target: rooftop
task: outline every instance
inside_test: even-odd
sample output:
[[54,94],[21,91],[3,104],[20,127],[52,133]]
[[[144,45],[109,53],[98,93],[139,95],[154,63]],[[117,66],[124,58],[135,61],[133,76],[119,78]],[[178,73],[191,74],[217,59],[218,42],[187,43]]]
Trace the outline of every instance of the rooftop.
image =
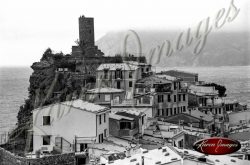
[[197,118],[201,118],[202,115],[204,117],[202,119],[205,121],[209,122],[213,120],[213,117],[210,115],[208,115],[198,110],[191,110],[190,113],[187,113],[190,115]]
[[146,77],[137,81],[137,83],[145,83],[145,85],[149,85],[152,84],[150,85],[157,84],[169,84],[174,80],[170,80],[163,77],[161,77],[158,75],[151,75],[153,76]]
[[177,77],[166,75],[155,75],[158,77],[171,81],[176,81],[182,79]]
[[[181,153],[184,153],[184,162],[185,164],[185,159],[194,160],[195,162],[195,158],[197,162],[198,159],[197,158],[206,158],[207,161],[206,162],[207,164],[222,165],[236,165],[234,164],[241,165],[248,165],[249,163],[249,161],[247,160],[243,160],[236,158],[231,157],[227,155],[205,155],[196,151],[185,149],[181,149],[174,147],[175,149]],[[205,165],[205,162],[204,163]]]
[[137,164],[137,163],[141,164],[142,160],[142,155],[144,158],[144,164],[147,165],[161,164],[165,164],[173,162],[180,162],[175,164],[181,164],[181,159],[180,155],[179,155],[168,147],[166,146],[167,147],[158,148],[160,149],[148,150],[142,149],[142,152],[131,156],[132,157],[127,157],[123,159],[119,159],[114,161],[112,164],[112,165],[131,164]]
[[245,131],[243,132],[239,132],[232,134],[229,135],[229,138],[236,140],[247,141],[245,140],[250,140],[250,132],[249,131]]
[[189,90],[189,92],[199,96],[212,95],[218,95],[218,91],[217,90],[216,91],[214,87],[206,86],[202,86],[190,85]]
[[150,64],[145,63],[141,63],[137,61],[124,61],[124,63],[128,63],[128,64],[140,66],[140,65],[143,66],[147,65],[150,66]]
[[124,116],[112,113],[109,114],[109,118],[111,118],[117,120],[123,120],[121,119],[129,120],[133,121],[135,119],[128,117]]
[[170,70],[166,71],[162,71],[157,74],[165,74],[172,75],[173,77],[173,75],[177,76],[177,77],[182,75],[183,76],[187,75],[186,76],[190,75],[194,76],[198,76],[198,73],[194,73],[178,70]]
[[109,88],[97,88],[93,89],[87,90],[87,93],[120,93],[125,91],[123,89]]
[[92,103],[78,99],[79,100],[66,101],[59,104],[61,104],[69,106],[82,110],[91,112],[96,113],[98,113],[108,109],[107,107],[102,106]]
[[109,63],[111,64],[105,63],[107,64],[101,64],[97,69],[98,71],[106,69],[111,70],[115,70],[119,69],[124,70],[134,70],[138,69],[138,66],[134,65],[132,65],[125,63]]

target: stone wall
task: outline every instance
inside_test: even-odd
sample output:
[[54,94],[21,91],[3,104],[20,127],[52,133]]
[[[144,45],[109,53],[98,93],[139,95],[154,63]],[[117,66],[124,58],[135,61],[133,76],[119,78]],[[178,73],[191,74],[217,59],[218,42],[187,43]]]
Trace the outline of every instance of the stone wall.
[[40,158],[32,159],[28,159],[23,157],[17,156],[2,148],[0,148],[0,165],[74,165],[75,163],[75,154],[73,153],[64,154],[56,155]]

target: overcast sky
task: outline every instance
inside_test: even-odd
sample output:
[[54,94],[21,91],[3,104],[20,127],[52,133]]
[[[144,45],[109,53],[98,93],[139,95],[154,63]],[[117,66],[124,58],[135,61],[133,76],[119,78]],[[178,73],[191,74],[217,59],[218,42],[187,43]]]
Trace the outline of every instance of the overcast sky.
[[[46,48],[50,47],[56,52],[70,53],[72,44],[73,46],[75,41],[78,37],[78,18],[81,14],[87,17],[94,17],[95,21],[95,36],[97,40],[110,31],[116,31],[132,29],[151,29],[172,30],[170,29],[184,30],[189,27],[196,26],[198,22],[208,17],[212,19],[221,8],[225,8],[227,10],[232,0],[66,0],[7,0],[0,2],[0,66],[29,66],[34,62],[39,60]],[[223,26],[219,31],[245,31],[250,28],[249,24],[250,18],[249,14],[250,6],[247,0],[234,0],[234,4],[240,9],[240,13],[234,21]]]

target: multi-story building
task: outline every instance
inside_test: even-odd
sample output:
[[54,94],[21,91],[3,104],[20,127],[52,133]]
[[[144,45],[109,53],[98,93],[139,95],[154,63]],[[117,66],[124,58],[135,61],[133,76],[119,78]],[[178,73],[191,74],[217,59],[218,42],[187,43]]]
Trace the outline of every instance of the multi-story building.
[[223,100],[222,98],[218,96],[218,91],[214,89],[216,88],[213,86],[204,86],[190,85],[188,91],[188,98],[189,108],[188,106],[189,111],[194,110],[192,109],[197,109],[206,114],[213,116],[215,122],[213,130],[218,129],[218,132],[223,132],[227,130],[228,130],[228,124],[229,118],[227,113],[225,109],[225,105]]
[[151,71],[151,66],[143,63],[131,62],[126,62],[124,63],[120,63],[102,64],[97,68],[96,79],[96,84],[97,88],[106,87],[121,89],[125,90],[127,92],[133,92],[134,85],[137,80],[142,78],[143,74],[145,74]]
[[72,101],[68,101],[50,105],[39,108],[33,110],[33,152],[40,151],[44,153],[48,152],[55,151],[62,153],[76,151],[74,152],[79,152],[83,151],[87,148],[89,144],[94,143],[102,143],[109,135],[109,114],[110,110],[109,108],[98,105],[80,100],[76,100]]
[[184,89],[181,84],[181,79],[179,78],[169,76],[165,75],[152,75],[150,76],[137,81],[135,93],[136,97],[143,96],[146,94],[151,93],[153,96],[153,105],[154,109],[153,113],[153,117],[162,117],[162,118],[173,115],[181,113],[187,111],[188,101],[187,91],[185,87]]
[[117,102],[124,100],[125,96],[125,91],[123,89],[109,88],[95,88],[93,89],[87,90],[85,93],[85,100],[97,104],[110,107],[113,100]]

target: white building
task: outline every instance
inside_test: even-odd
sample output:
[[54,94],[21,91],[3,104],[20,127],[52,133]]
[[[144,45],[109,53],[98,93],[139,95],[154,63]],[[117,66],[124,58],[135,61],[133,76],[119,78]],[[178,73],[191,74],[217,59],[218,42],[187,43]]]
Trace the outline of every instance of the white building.
[[84,151],[90,143],[102,143],[105,138],[109,136],[109,108],[98,105],[80,100],[76,100],[72,101],[68,101],[38,108],[33,111],[33,153],[39,150],[44,153],[53,151],[52,150],[64,153],[73,151],[78,152]]

